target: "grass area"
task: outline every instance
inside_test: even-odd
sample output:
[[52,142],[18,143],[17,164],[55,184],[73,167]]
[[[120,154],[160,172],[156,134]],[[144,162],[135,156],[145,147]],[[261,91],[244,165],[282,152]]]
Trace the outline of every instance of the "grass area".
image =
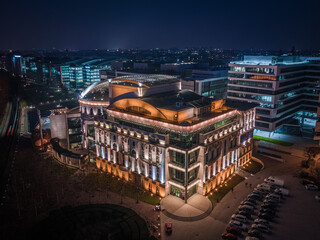
[[247,172],[254,174],[260,171],[262,167],[262,166],[263,165],[258,162],[251,160],[248,164],[241,167],[241,169]]
[[212,203],[214,205],[222,200],[225,195],[233,188],[245,179],[241,176],[237,174],[231,178],[231,179],[224,183],[221,187],[217,188],[217,191],[214,191],[211,196],[211,193],[208,198]]
[[257,140],[260,140],[272,143],[279,145],[286,146],[291,146],[294,144],[289,142],[288,142],[275,139],[273,139],[265,137],[254,135],[253,138]]
[[160,202],[160,200],[159,196],[153,195],[152,197],[150,192],[142,190],[132,183],[126,182],[120,179],[120,180],[112,175],[107,173],[90,173],[84,178],[83,182],[88,185],[107,191],[109,191],[120,194],[122,189],[123,196],[126,196],[133,199],[138,199],[143,202],[153,205]]
[[64,176],[70,176],[74,174],[77,170],[78,169],[68,167],[68,166],[63,165],[58,163],[53,157],[50,157],[46,159],[48,163],[46,164],[49,164],[51,169],[58,174]]

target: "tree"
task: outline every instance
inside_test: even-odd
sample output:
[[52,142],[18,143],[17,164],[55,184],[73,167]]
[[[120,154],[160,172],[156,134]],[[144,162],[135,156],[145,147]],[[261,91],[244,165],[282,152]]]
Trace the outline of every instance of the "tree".
[[307,162],[307,163],[309,166],[312,161],[313,163],[314,157],[315,159],[316,155],[320,154],[320,148],[318,147],[307,147],[305,151],[305,156],[307,156],[308,157]]

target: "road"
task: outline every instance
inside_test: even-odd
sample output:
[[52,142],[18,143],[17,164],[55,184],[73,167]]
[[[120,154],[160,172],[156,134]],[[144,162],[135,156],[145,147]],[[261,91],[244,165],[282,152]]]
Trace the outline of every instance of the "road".
[[[9,91],[10,95],[9,96],[9,103],[12,107],[8,117],[7,123],[3,132],[5,133],[3,137],[1,137],[0,142],[1,146],[0,159],[0,193],[1,199],[0,201],[2,204],[5,199],[5,195],[7,187],[8,181],[10,181],[10,169],[14,163],[14,158],[13,160],[14,152],[17,143],[19,123],[20,116],[18,92],[19,84],[10,87],[12,88]],[[1,80],[6,79],[11,80],[11,78],[6,76],[7,73],[1,72],[0,75]]]

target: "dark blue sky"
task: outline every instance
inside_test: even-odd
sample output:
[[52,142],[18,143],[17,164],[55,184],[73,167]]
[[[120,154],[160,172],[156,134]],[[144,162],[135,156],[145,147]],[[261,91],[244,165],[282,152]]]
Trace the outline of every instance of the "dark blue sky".
[[204,47],[246,49],[252,48],[271,49],[290,49],[293,44],[298,49],[320,49],[320,1],[316,0],[271,0],[267,1],[259,0],[235,0],[205,1],[201,0],[187,1],[173,0],[169,1],[163,0],[136,1],[80,0],[76,1],[46,0],[12,0],[1,3],[0,20],[0,49],[64,48],[81,49],[108,48],[129,48]]

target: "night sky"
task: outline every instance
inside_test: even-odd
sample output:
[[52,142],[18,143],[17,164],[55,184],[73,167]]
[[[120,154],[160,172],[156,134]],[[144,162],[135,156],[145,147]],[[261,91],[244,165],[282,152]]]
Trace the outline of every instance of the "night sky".
[[1,2],[0,21],[0,49],[42,49],[46,48],[73,49],[139,48],[200,47],[208,47],[230,49],[289,49],[294,45],[299,49],[320,49],[320,0],[293,0],[289,1],[275,0],[264,1],[260,0],[253,1],[237,0],[205,1],[201,0],[187,1],[174,0],[168,1],[124,1],[92,0],[88,1],[80,0],[76,1],[46,0],[9,0]]

